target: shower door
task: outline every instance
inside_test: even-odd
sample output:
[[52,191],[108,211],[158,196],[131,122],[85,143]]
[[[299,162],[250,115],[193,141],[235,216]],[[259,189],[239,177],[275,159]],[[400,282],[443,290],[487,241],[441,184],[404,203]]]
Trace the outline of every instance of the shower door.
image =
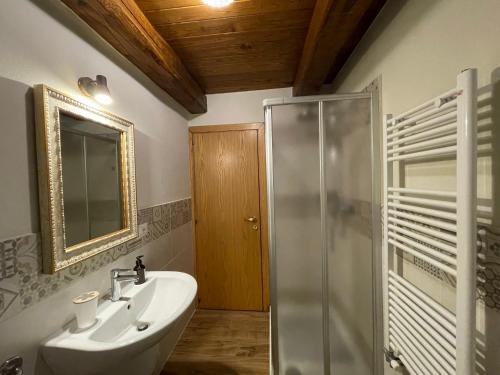
[[373,227],[374,217],[379,212],[378,179],[372,184],[372,176],[377,172],[378,138],[372,124],[372,94],[362,94],[271,100],[266,102],[267,151],[268,169],[268,193],[270,212],[272,348],[274,375],[376,375],[379,364],[375,363],[378,332],[376,321],[376,307],[377,278],[374,273],[380,228]]

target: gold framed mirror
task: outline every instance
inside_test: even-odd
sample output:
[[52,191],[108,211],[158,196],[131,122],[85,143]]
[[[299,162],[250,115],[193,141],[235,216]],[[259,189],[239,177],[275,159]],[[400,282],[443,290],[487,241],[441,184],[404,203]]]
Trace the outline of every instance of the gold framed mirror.
[[137,237],[137,211],[135,177],[134,138],[134,127],[132,123],[109,113],[98,110],[58,91],[43,85],[37,85],[34,89],[35,98],[38,171],[41,231],[42,235],[43,269],[44,273],[53,273]]

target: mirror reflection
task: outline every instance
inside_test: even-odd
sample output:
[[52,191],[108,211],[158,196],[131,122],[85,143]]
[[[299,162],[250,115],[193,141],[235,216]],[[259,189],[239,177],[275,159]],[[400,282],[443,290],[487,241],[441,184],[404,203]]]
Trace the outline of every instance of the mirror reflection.
[[65,247],[68,248],[74,245],[106,235],[124,228],[123,211],[121,192],[121,160],[120,143],[121,135],[120,131],[86,119],[77,118],[66,113],[60,112],[60,125],[62,168],[65,238]]

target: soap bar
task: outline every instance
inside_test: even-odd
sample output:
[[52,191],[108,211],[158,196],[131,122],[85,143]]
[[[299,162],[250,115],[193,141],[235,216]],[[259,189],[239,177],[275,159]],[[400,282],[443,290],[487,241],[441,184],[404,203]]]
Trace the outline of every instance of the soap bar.
[[91,301],[99,296],[99,292],[97,291],[88,291],[90,292],[86,292],[77,297],[76,297],[73,299],[73,303],[78,304],[79,304]]

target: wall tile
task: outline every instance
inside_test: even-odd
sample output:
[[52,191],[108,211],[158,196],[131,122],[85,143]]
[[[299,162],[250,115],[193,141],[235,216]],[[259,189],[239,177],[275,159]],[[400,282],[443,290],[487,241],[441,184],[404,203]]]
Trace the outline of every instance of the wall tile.
[[153,216],[154,220],[149,226],[149,230],[151,234],[153,241],[160,237],[169,232],[171,227],[170,222],[170,213],[172,204],[167,204],[169,205],[165,205],[153,207]]
[[[480,244],[478,248],[478,254],[481,254],[478,258],[477,277],[477,299],[486,305],[486,307],[500,311],[500,229],[481,225],[478,230],[478,241]],[[456,279],[445,272],[425,261],[419,259],[415,257],[411,257],[414,265],[445,284],[455,288],[456,284]]]
[[13,240],[8,240],[0,244],[0,280],[7,278],[14,277],[17,271],[17,246],[16,239],[11,239]]
[[138,212],[138,224],[151,223],[153,222],[153,211],[152,207],[147,208],[141,209]]
[[191,198],[181,200],[138,210],[138,224],[147,224],[147,231],[145,235],[120,245],[52,275],[42,274],[42,267],[40,234],[33,233],[0,241],[0,321],[4,320],[37,303],[72,283],[72,282],[113,262],[119,258],[141,248],[152,241],[158,240],[172,230],[191,221]]
[[157,222],[161,220],[162,217],[161,212],[161,206],[155,206],[151,208],[153,209],[152,210],[153,222]]
[[484,226],[480,228],[478,236],[479,241],[481,245],[480,250],[481,256],[478,260],[478,299],[484,302],[487,307],[500,311],[500,229]]
[[185,200],[175,201],[171,207],[171,228],[172,230],[190,221],[191,219],[191,206],[190,199],[183,199]]

